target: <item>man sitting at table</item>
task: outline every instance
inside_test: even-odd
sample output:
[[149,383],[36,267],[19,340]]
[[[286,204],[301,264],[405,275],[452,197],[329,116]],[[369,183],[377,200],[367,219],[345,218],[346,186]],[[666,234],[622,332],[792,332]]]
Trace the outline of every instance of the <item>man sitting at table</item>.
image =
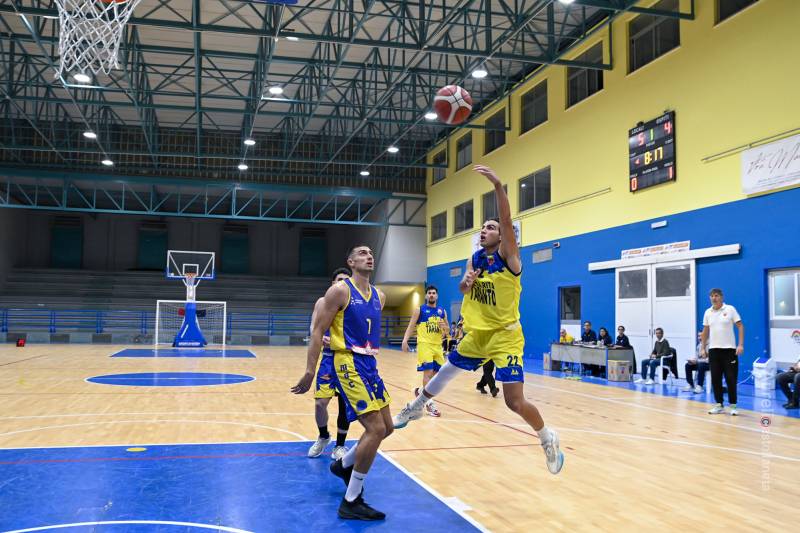
[[619,326],[617,330],[618,334],[615,341],[614,345],[618,347],[625,348],[631,348],[630,344],[629,339],[625,333],[625,326]]
[[[669,343],[664,337],[663,329],[659,327],[655,329],[657,339],[649,358],[642,361],[641,377],[636,380],[636,383],[643,383],[646,385],[650,385],[654,384],[655,372],[660,363],[660,358],[670,356],[672,352]],[[648,367],[650,371],[649,377],[645,382],[645,377]]]
[[562,344],[572,344],[574,341],[574,337],[571,336],[565,329],[561,329],[560,334],[559,343]]
[[586,321],[583,325],[583,332],[581,336],[581,343],[596,343],[597,339],[596,333],[591,329],[591,321]]

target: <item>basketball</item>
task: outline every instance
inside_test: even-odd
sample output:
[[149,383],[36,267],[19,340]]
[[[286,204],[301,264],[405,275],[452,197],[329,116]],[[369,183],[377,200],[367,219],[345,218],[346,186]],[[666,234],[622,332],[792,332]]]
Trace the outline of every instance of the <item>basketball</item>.
[[466,90],[459,86],[453,85],[448,85],[438,90],[434,102],[434,109],[440,121],[452,125],[456,125],[465,121],[470,115],[472,108],[472,100],[470,95]]

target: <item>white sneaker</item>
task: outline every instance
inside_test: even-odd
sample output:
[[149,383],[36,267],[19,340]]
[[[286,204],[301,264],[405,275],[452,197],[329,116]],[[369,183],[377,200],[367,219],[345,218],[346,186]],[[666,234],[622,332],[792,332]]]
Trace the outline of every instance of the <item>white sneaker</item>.
[[704,390],[702,386],[696,385],[694,388],[694,392],[698,394],[700,394],[704,392]]
[[643,378],[639,377],[634,380],[634,383],[639,384],[643,384],[645,380]]
[[347,453],[348,449],[347,447],[343,446],[335,446],[332,451],[331,456],[331,458],[335,461],[343,458],[346,453]]
[[433,417],[441,417],[441,413],[437,408],[433,400],[431,400],[426,404],[425,409],[427,413],[427,414]]
[[331,442],[331,438],[323,438],[319,437],[316,441],[309,449],[308,454],[308,458],[315,458],[321,456],[327,446]]
[[393,417],[393,425],[395,429],[401,429],[407,426],[410,421],[417,420],[423,416],[424,412],[422,407],[416,410],[411,408],[411,404],[407,404],[398,414]]
[[550,428],[551,439],[547,442],[542,442],[541,444],[546,456],[546,465],[551,474],[558,474],[562,469],[564,462],[564,454],[560,451],[559,444],[559,437],[556,431]]
[[738,416],[738,410],[736,405],[734,404],[730,406],[730,409],[729,414],[732,416]]
[[648,378],[644,383],[646,385],[653,385],[655,383],[654,380]]
[[722,405],[723,404],[715,404],[708,412],[708,414],[717,414],[724,413],[724,409]]
[[692,392],[696,389],[689,385],[687,385],[681,389],[681,392]]

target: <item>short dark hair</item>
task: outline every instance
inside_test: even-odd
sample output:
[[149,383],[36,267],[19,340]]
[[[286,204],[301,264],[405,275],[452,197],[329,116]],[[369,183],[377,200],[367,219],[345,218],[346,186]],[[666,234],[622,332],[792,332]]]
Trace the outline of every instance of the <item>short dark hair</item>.
[[624,331],[625,331],[625,327],[621,325],[617,327],[618,331],[620,329]]
[[709,293],[709,296],[716,294],[723,296],[723,291],[719,288],[712,288]]
[[436,286],[432,285],[428,285],[425,290],[426,293],[431,290],[433,290],[437,292],[438,295],[438,290]]
[[657,331],[661,331],[663,335],[664,330],[663,332],[663,328],[659,327],[658,327],[654,330]]
[[599,330],[599,332],[605,331],[605,332],[608,336],[608,330],[604,327],[600,327]]
[[349,278],[352,274],[352,273],[350,269],[345,267],[340,267],[333,271],[331,275],[331,281],[335,281],[335,279],[341,274],[346,274]]
[[371,249],[369,245],[365,244],[361,243],[363,244],[358,244],[351,247],[348,252],[346,259],[347,260],[349,260],[357,248],[364,247],[366,247]]

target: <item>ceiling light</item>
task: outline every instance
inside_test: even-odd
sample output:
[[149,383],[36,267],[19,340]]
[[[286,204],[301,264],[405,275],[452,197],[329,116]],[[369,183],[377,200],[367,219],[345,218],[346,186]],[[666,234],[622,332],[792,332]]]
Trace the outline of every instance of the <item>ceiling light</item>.
[[565,5],[568,5],[573,3],[575,1],[573,0],[559,0],[559,2]]
[[285,36],[286,40],[294,42],[299,41],[299,38],[295,36]]
[[106,166],[113,166],[114,164],[115,163],[111,160],[109,159],[105,159],[101,161],[102,164]]
[[481,67],[476,69],[472,71],[471,76],[476,79],[482,79],[488,76],[488,71]]
[[437,119],[437,115],[435,112],[431,111],[428,111],[424,116],[425,119],[430,121],[435,120]]
[[269,87],[268,92],[273,95],[281,95],[283,92],[283,88],[279,86],[273,86]]
[[367,170],[362,170],[361,172],[360,170],[360,175],[365,177],[370,175],[370,172]]
[[91,78],[89,75],[82,73],[78,73],[73,75],[73,79],[77,82],[80,83],[87,83],[91,82]]
[[249,168],[247,164],[243,163],[240,163],[237,168],[241,171],[245,171]]
[[257,142],[253,139],[251,138],[247,138],[244,140],[244,144],[248,146],[254,146],[256,143]]
[[399,148],[396,146],[392,145],[387,148],[387,152],[395,154],[393,153],[395,153],[399,152]]
[[95,139],[97,138],[97,134],[95,132],[88,130],[90,131],[85,131],[83,132],[83,136],[88,139]]

